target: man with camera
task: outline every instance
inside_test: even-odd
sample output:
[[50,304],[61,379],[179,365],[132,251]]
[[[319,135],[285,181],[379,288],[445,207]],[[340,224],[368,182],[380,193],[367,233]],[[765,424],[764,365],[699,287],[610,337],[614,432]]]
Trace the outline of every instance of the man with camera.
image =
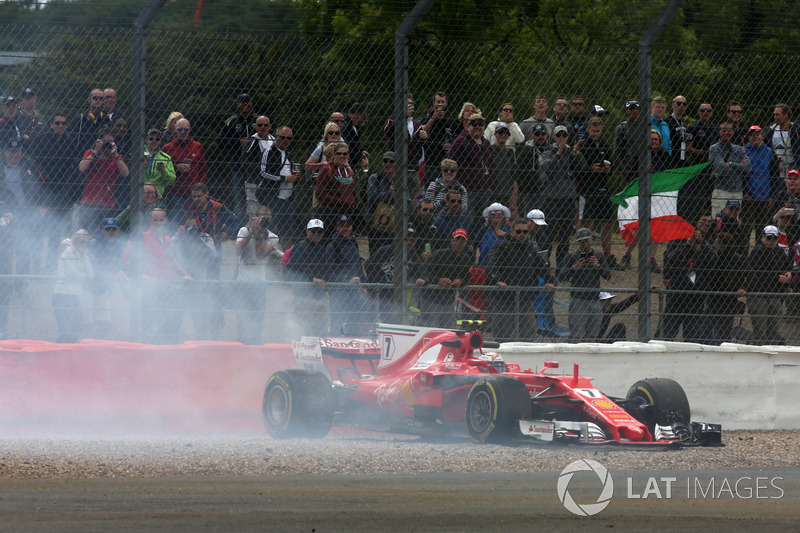
[[428,136],[425,145],[425,152],[426,160],[433,163],[424,167],[425,187],[437,179],[441,177],[441,170],[438,163],[447,157],[452,142],[461,130],[456,121],[445,116],[449,100],[444,92],[439,91],[432,97],[427,116],[421,121],[422,125]]
[[102,128],[98,133],[94,148],[86,150],[79,164],[79,171],[86,176],[82,196],[77,205],[78,222],[77,227],[94,231],[105,217],[113,217],[120,206],[128,205],[128,190],[127,179],[129,175],[129,169],[123,158],[117,151],[117,147],[113,136],[108,128]]
[[585,342],[595,340],[599,334],[602,317],[602,306],[599,298],[600,278],[610,279],[611,271],[602,252],[592,248],[595,235],[589,228],[582,228],[577,231],[575,240],[579,244],[579,249],[567,255],[564,260],[559,266],[558,275],[558,280],[569,280],[573,288],[584,290],[570,292],[569,320],[570,337],[572,342]]

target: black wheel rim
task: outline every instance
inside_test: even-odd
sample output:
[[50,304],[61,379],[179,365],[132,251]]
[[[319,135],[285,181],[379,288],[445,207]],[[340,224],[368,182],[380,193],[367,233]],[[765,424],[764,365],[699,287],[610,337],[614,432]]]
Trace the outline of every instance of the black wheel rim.
[[473,398],[472,403],[472,407],[470,411],[470,425],[476,432],[480,433],[486,430],[492,421],[492,401],[486,391],[479,391]]

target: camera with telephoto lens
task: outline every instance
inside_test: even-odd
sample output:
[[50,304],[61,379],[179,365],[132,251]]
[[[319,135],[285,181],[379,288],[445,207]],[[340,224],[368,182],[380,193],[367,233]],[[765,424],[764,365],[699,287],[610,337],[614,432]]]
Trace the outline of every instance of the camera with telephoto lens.
[[260,227],[263,229],[268,229],[269,225],[269,220],[266,218],[262,217],[260,223]]
[[191,226],[193,227],[190,227],[186,228],[186,235],[192,237],[197,236],[199,233],[198,228]]
[[108,140],[103,140],[102,144],[103,148],[107,149],[111,149],[112,147],[112,141]]

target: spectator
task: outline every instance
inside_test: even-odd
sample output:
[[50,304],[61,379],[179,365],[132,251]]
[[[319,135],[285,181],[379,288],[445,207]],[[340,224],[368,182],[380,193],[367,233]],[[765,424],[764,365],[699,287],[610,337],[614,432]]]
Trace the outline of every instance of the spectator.
[[509,231],[507,223],[510,216],[510,210],[505,206],[499,203],[494,203],[483,210],[483,215],[486,221],[487,225],[480,240],[479,249],[480,258],[479,263],[482,268],[485,268],[488,262],[490,254],[494,247],[505,238]]
[[707,156],[709,148],[719,140],[719,129],[718,125],[712,122],[713,112],[713,106],[709,103],[701,103],[698,109],[699,120],[687,128],[687,153],[692,157],[695,164],[709,160]]
[[[538,124],[532,129],[531,138],[516,149],[517,173],[516,171],[517,196],[521,197],[523,210],[531,210],[538,202],[539,198],[547,193],[545,187],[546,175],[542,165],[542,156],[551,146],[550,138],[544,125]],[[566,131],[566,127],[562,125],[558,132]]]
[[324,337],[328,335],[328,328],[329,322],[326,292],[324,288],[327,269],[325,262],[325,246],[322,242],[324,230],[324,223],[318,219],[313,219],[308,222],[306,232],[306,239],[296,243],[292,249],[290,259],[283,271],[283,276],[286,281],[314,283],[313,287],[305,287],[295,288],[293,301],[296,316],[301,325],[301,335]]
[[330,320],[331,335],[343,335],[342,326],[349,322],[361,325],[355,330],[365,335],[364,326],[372,322],[369,311],[369,304],[364,290],[360,286],[363,275],[363,267],[357,244],[353,234],[353,223],[347,215],[341,215],[337,222],[336,230],[326,247],[325,254],[325,261],[328,273],[325,279],[330,282],[351,284],[353,288],[333,288],[329,291],[331,319]]
[[420,254],[420,258],[423,262],[428,259],[431,253],[431,249],[438,249],[445,246],[439,244],[438,230],[433,222],[436,211],[433,202],[429,200],[423,199],[412,214],[412,225],[414,229],[417,241],[421,250]]
[[[464,102],[458,116],[459,127],[454,132],[453,141],[457,138],[464,132],[469,132],[469,127],[470,117],[475,114],[482,114],[475,105],[470,102]],[[448,148],[447,154],[449,154],[449,150]]]
[[502,105],[499,111],[498,119],[489,123],[483,135],[490,143],[493,147],[497,143],[496,130],[500,124],[504,124],[505,128],[508,132],[505,145],[513,150],[518,145],[524,142],[526,138],[519,125],[514,120],[514,108],[513,104],[507,102]]
[[16,123],[19,128],[22,140],[27,144],[35,142],[39,136],[46,132],[45,117],[36,109],[38,98],[34,90],[30,88],[26,88],[22,93],[20,99],[22,106],[16,118]]
[[395,162],[396,154],[390,151],[383,154],[382,162],[383,170],[373,174],[368,178],[366,194],[366,225],[369,229],[369,245],[371,251],[390,243],[393,238],[393,231],[396,221],[394,196]]
[[462,195],[458,189],[450,189],[446,195],[445,206],[440,210],[438,215],[434,221],[434,226],[437,228],[438,242],[439,247],[447,247],[448,238],[458,229],[468,229],[470,224],[470,218],[461,213]]
[[165,128],[162,132],[162,145],[166,145],[172,141],[177,137],[176,133],[177,121],[183,118],[185,118],[181,112],[174,111],[169,114],[167,119],[165,123]]
[[[425,145],[426,160],[433,162],[440,161],[447,157],[452,142],[461,130],[460,126],[457,121],[446,116],[448,101],[447,95],[439,90],[431,99],[429,109],[426,116],[421,122],[428,135]],[[440,177],[438,165],[425,165],[424,172],[424,183],[425,187]]]
[[[172,252],[171,240],[166,231],[167,218],[164,209],[156,208],[150,212],[149,226],[142,236],[142,248],[141,269],[143,276],[141,282],[142,315],[141,326],[144,333],[144,341],[153,344],[176,344],[179,338],[183,314],[181,292],[179,287],[172,283],[177,275],[182,276],[183,282],[191,282],[192,278],[178,262]],[[131,274],[132,262],[137,259],[129,243],[124,252],[123,257],[127,272]]]
[[655,96],[651,103],[651,129],[657,130],[661,136],[662,140],[662,145],[664,149],[668,154],[672,155],[672,146],[669,125],[663,116],[666,109],[666,100],[661,96]]
[[[760,243],[756,244],[748,258],[749,272],[745,286],[738,291],[739,296],[747,295],[747,305],[753,327],[754,341],[758,344],[781,344],[785,342],[779,331],[782,312],[782,295],[790,291],[792,262],[792,258],[787,255],[784,250],[778,247],[778,228],[771,225],[764,228]],[[755,295],[750,293],[771,293],[769,294]]]
[[602,316],[601,305],[599,298],[600,278],[610,279],[611,271],[602,252],[592,248],[595,234],[589,228],[580,228],[575,235],[579,248],[565,257],[563,263],[558,269],[558,280],[570,280],[573,289],[594,289],[586,290],[571,291],[568,317],[571,342],[589,342],[598,338],[600,329]]
[[800,237],[800,171],[796,170],[789,170],[784,181],[784,186],[777,190],[772,208],[775,211],[771,218],[772,224],[777,225],[782,218],[788,218],[789,222],[787,229],[788,242],[796,242]]
[[293,131],[287,126],[281,126],[277,131],[276,139],[262,155],[260,178],[256,192],[256,197],[260,203],[269,206],[275,219],[274,226],[277,232],[282,238],[295,239],[299,237],[299,219],[294,203],[294,188],[301,176],[299,166],[295,167],[292,154],[288,149],[293,137]]
[[76,135],[78,153],[91,149],[98,137],[100,128],[104,126],[108,125],[104,107],[104,91],[98,88],[91,90],[89,97],[87,98],[88,108],[79,115],[73,122],[72,132]]
[[450,248],[444,248],[434,251],[429,260],[424,263],[423,274],[424,285],[438,284],[439,288],[424,290],[421,306],[424,321],[429,327],[450,328],[454,327],[457,316],[455,300],[459,293],[459,289],[468,286],[472,259],[467,250],[468,232],[464,229],[456,229],[452,234]]
[[257,117],[255,123],[255,131],[241,146],[240,162],[241,166],[240,171],[243,175],[247,215],[250,217],[254,216],[260,205],[256,194],[260,180],[261,164],[264,153],[270,149],[275,141],[275,137],[270,134],[271,123],[269,118],[263,115]]
[[348,163],[353,170],[361,166],[366,171],[369,167],[369,153],[361,146],[359,129],[367,117],[367,110],[365,104],[358,102],[352,105],[341,129],[341,140],[345,142],[350,147]]
[[588,136],[588,129],[590,124],[598,124],[603,125],[605,120],[606,110],[599,105],[595,105],[590,109],[589,116],[585,123],[578,125],[575,130],[575,140],[585,143]]
[[220,152],[221,159],[226,163],[224,173],[227,178],[221,181],[223,198],[229,199],[234,207],[234,212],[240,215],[246,214],[245,178],[240,165],[240,157],[243,145],[256,133],[252,125],[253,119],[252,111],[253,105],[251,96],[247,93],[243,92],[236,97],[237,113],[226,119],[217,137],[217,146]]
[[146,146],[144,154],[145,160],[144,180],[151,183],[156,187],[159,197],[163,197],[166,189],[174,184],[176,180],[176,174],[173,162],[172,157],[163,151],[161,147],[161,136],[158,129],[151,129],[147,131]]
[[68,122],[65,113],[55,113],[50,119],[50,130],[36,137],[32,152],[42,174],[42,181],[40,194],[41,204],[47,211],[44,230],[48,243],[46,248],[45,267],[48,272],[55,272],[58,258],[58,248],[63,238],[69,234],[71,225],[70,212],[74,203],[78,200],[81,189],[76,182],[75,164],[77,160],[74,135],[67,133]]
[[554,128],[559,125],[563,125],[569,128],[567,120],[569,109],[569,103],[567,99],[562,97],[558,97],[554,105],[553,110],[553,114],[552,119]]
[[[420,186],[420,171],[426,160],[424,149],[424,143],[427,139],[428,135],[427,131],[421,127],[421,123],[413,118],[415,106],[411,93],[409,93],[407,103],[407,117],[406,130],[407,160],[406,165],[407,184],[406,199],[417,198]],[[395,150],[395,118],[393,114],[384,124],[384,133],[387,137],[390,152]]]
[[[3,159],[0,163],[0,204],[4,212],[13,213],[13,224],[11,228],[11,236],[15,257],[16,275],[27,275],[38,266],[43,245],[41,212],[43,208],[40,203],[41,175],[32,161],[22,155],[22,142],[13,138],[3,148]],[[24,282],[16,282],[17,289],[23,292]]]
[[634,293],[621,301],[616,303],[610,303],[615,296],[607,292],[601,292],[599,296],[603,309],[603,313],[600,330],[598,336],[603,342],[612,343],[620,341],[625,341],[627,338],[627,329],[624,323],[617,323],[608,331],[612,317],[624,311],[638,301],[638,294]]
[[122,283],[129,280],[124,269],[123,256],[125,245],[118,237],[119,227],[116,218],[108,217],[101,222],[100,233],[90,241],[89,251],[94,277],[91,287],[94,298],[94,338],[101,338],[110,339],[115,337],[114,332],[115,323],[112,319],[110,298],[115,288],[123,289]]
[[22,134],[17,122],[17,118],[19,107],[17,100],[14,97],[10,96],[4,100],[0,112],[2,115],[0,118],[0,142],[5,146],[12,140],[22,141]]
[[751,163],[751,170],[745,184],[742,206],[744,231],[748,241],[753,228],[761,228],[769,219],[771,214],[770,210],[775,201],[773,197],[780,188],[780,181],[777,160],[772,149],[763,143],[764,138],[762,129],[756,125],[752,125],[748,131],[749,143],[745,145],[745,155]]
[[671,158],[663,148],[663,140],[661,134],[655,129],[650,129],[651,173],[656,173],[673,167],[672,162],[674,158]]
[[732,101],[728,103],[727,115],[727,119],[730,123],[734,133],[731,138],[733,144],[742,147],[747,143],[747,132],[748,128],[741,122],[742,114],[742,107],[738,102]]
[[[497,340],[529,340],[534,337],[537,329],[533,305],[537,292],[529,290],[520,290],[518,295],[508,293],[509,287],[524,287],[531,288],[538,287],[540,278],[544,281],[546,291],[554,291],[554,279],[550,274],[546,263],[539,257],[537,247],[528,237],[529,232],[527,220],[520,218],[515,220],[509,233],[495,246],[490,255],[487,267],[487,283],[500,286],[501,292],[490,292],[489,297],[492,314],[492,329]],[[523,315],[519,317],[519,330],[515,331],[517,301],[519,297],[519,308]]]
[[614,157],[616,170],[622,180],[622,186],[626,185],[638,177],[638,161],[637,140],[635,136],[635,126],[639,119],[639,102],[635,100],[628,100],[625,105],[625,111],[627,120],[619,124],[616,128],[614,134]]
[[601,226],[601,240],[603,251],[609,268],[617,268],[617,261],[611,250],[611,241],[612,225],[617,216],[610,200],[611,195],[608,182],[611,168],[610,149],[602,138],[603,128],[602,122],[596,119],[591,119],[587,129],[588,136],[584,141],[580,141],[580,151],[586,162],[586,168],[578,175],[578,191],[580,195],[580,202],[579,217],[581,221],[582,227],[592,230],[597,221]]
[[788,171],[797,167],[795,160],[800,161],[795,155],[796,147],[800,147],[800,124],[791,121],[791,110],[789,106],[785,104],[778,104],[775,108],[773,114],[775,122],[769,129],[764,143],[773,150],[778,162],[778,170],[781,177],[785,177]]
[[674,341],[682,325],[683,327],[683,340],[690,342],[701,342],[708,337],[709,333],[702,314],[705,306],[706,295],[703,291],[708,289],[710,279],[720,274],[714,268],[716,261],[716,254],[711,246],[703,242],[700,233],[696,231],[686,242],[677,245],[666,255],[663,282],[667,293],[662,326],[659,337],[666,340]]
[[490,146],[483,136],[485,121],[481,114],[475,114],[471,115],[467,132],[461,134],[453,143],[448,154],[448,158],[456,161],[461,175],[461,182],[467,190],[470,198],[472,216],[474,221],[478,220],[481,207],[491,203],[493,180],[491,173],[492,165],[492,151]]
[[564,126],[567,126],[571,141],[574,137],[578,126],[582,125],[586,122],[586,118],[584,114],[585,108],[585,101],[583,97],[575,93],[570,100],[569,106],[569,110],[566,117]]
[[459,207],[459,213],[466,216],[469,214],[468,203],[468,194],[466,188],[457,180],[458,168],[457,162],[451,159],[443,159],[440,165],[441,168],[440,177],[429,185],[425,194],[425,199],[429,201],[433,202],[434,208],[438,211],[446,207],[446,195],[451,189],[459,191],[462,201]]
[[145,222],[137,228],[132,228],[130,219],[132,212],[132,206],[130,205],[114,217],[120,229],[128,232],[129,234],[137,236],[146,230],[150,219],[150,212],[156,208],[164,208],[163,202],[160,197],[156,186],[150,182],[145,182],[142,187],[141,212],[141,220]]
[[126,125],[127,127],[127,117],[123,112],[119,110],[117,106],[118,98],[116,90],[110,87],[108,87],[103,90],[103,95],[104,119],[106,123],[105,125],[110,126],[113,128],[119,119],[124,119]]
[[89,232],[83,228],[74,233],[67,246],[60,256],[58,263],[58,275],[53,294],[52,303],[59,332],[56,342],[61,343],[74,343],[83,337],[85,330],[85,318],[83,312],[84,306],[81,302],[88,296],[83,292],[87,282],[92,279],[94,275],[88,252],[89,245],[91,238]]
[[749,236],[745,233],[743,224],[739,217],[742,211],[740,200],[732,199],[726,201],[725,205],[721,211],[717,213],[714,222],[714,231],[716,234],[725,233],[731,235],[734,245],[737,249],[738,253],[746,254],[749,243]]
[[718,293],[724,292],[732,294],[712,294],[708,297],[706,310],[708,317],[707,328],[711,343],[717,345],[730,340],[735,315],[744,314],[744,305],[739,303],[736,292],[745,285],[748,268],[746,257],[738,252],[731,234],[726,233],[718,233],[713,246],[716,253],[716,262],[712,269],[714,275],[710,275],[708,279],[708,290]]
[[202,145],[190,136],[191,129],[190,122],[184,118],[180,118],[175,122],[174,133],[175,137],[163,147],[163,151],[172,158],[176,174],[175,183],[165,187],[164,198],[168,212],[172,218],[180,212],[189,201],[192,195],[192,187],[197,184],[207,184],[208,170],[205,151]]
[[491,159],[492,163],[491,174],[494,178],[493,187],[493,196],[496,201],[507,204],[515,216],[517,212],[518,185],[517,180],[517,157],[515,149],[507,144],[510,134],[508,127],[504,127],[504,123],[499,123],[494,133],[496,143],[491,147],[492,155]]
[[78,205],[78,227],[98,227],[103,218],[113,216],[119,207],[128,203],[128,183],[129,169],[122,156],[118,153],[116,144],[113,136],[107,128],[103,128],[98,131],[98,137],[93,148],[86,150],[78,166],[79,171],[86,176],[84,182],[83,193]]
[[670,136],[670,146],[673,147],[673,162],[667,166],[678,168],[686,165],[688,156],[687,147],[688,140],[687,135],[687,128],[684,116],[687,109],[687,102],[684,96],[679,95],[673,98],[672,103],[672,114],[666,120]]
[[126,156],[129,154],[130,144],[130,140],[127,122],[127,119],[123,116],[118,116],[113,121],[111,128],[111,134],[113,135],[118,146],[118,151],[121,155]]
[[577,193],[575,175],[586,167],[586,161],[576,145],[571,148],[567,146],[568,132],[566,126],[556,126],[554,130],[554,144],[542,153],[541,164],[544,175],[544,183],[542,190],[541,206],[543,211],[547,212],[550,220],[545,237],[545,248],[551,250],[556,242],[556,262],[559,269],[563,266],[563,260],[569,252],[569,239],[573,229],[573,222],[575,218]]
[[357,211],[358,203],[354,173],[348,164],[348,159],[350,151],[346,143],[340,142],[332,146],[334,156],[332,164],[322,168],[316,179],[315,195],[317,202],[316,215],[328,227],[335,227],[336,222],[341,215],[353,216]]
[[[261,205],[246,225],[239,229],[235,247],[239,259],[236,280],[244,285],[235,291],[237,311],[237,341],[247,345],[262,345],[262,334],[267,300],[273,301],[273,298],[266,297],[261,283],[278,279],[270,268],[270,262],[279,261],[283,254],[278,248],[279,236],[269,230],[272,217],[268,206]],[[274,296],[273,289],[267,289],[269,296]]]
[[[368,283],[378,283],[390,285],[394,284],[395,278],[395,261],[393,244],[387,244],[371,252],[365,264],[366,279]],[[377,302],[380,322],[392,324],[404,324],[402,311],[403,311],[405,296],[398,301],[396,297],[396,290],[392,287],[371,290],[371,295]],[[406,244],[407,256],[406,269],[408,282],[412,282],[421,287],[424,281],[421,276],[421,264],[418,253],[414,249],[417,242],[414,227],[410,224],[407,230]],[[403,291],[404,296],[407,291]]]
[[751,165],[743,146],[732,142],[734,135],[734,127],[729,121],[720,125],[719,135],[720,140],[709,148],[709,158],[714,176],[714,187],[711,200],[712,212],[716,212],[722,209],[725,202],[729,199],[736,199],[741,200],[743,196],[743,183],[746,177],[750,173]]
[[[221,247],[223,242],[229,239],[238,226],[236,216],[223,204],[209,197],[207,186],[203,183],[198,183],[192,186],[191,200],[180,220],[184,222],[189,219],[195,222],[198,232],[208,234],[213,240],[215,249],[217,253],[215,258],[207,263],[207,279],[216,280],[220,279],[220,269],[222,253]],[[184,233],[184,231],[179,226],[178,233]]]
[[[534,244],[537,253],[548,250],[544,248],[539,244],[543,236],[542,228],[548,225],[546,221],[544,213],[538,209],[533,209],[526,214],[526,218],[529,232],[528,237],[530,241]],[[544,258],[546,263],[550,263],[548,259]]]
[[327,146],[331,144],[339,143],[341,140],[341,127],[333,122],[328,122],[324,129],[323,140],[319,142],[317,146],[313,151],[306,162],[305,167],[306,172],[313,173],[318,172],[322,168],[328,164],[327,159],[324,153]]
[[549,108],[548,101],[545,95],[541,94],[537,94],[533,104],[534,114],[523,121],[520,126],[524,139],[530,139],[534,128],[538,125],[545,126],[548,139],[552,137],[554,127],[555,127],[554,121],[546,117],[546,113]]

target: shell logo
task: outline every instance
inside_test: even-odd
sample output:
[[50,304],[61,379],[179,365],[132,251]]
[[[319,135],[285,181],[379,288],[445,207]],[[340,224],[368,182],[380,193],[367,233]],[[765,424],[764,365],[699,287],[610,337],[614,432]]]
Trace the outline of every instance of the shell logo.
[[595,400],[591,403],[601,409],[613,409],[617,405],[612,402],[608,400]]

